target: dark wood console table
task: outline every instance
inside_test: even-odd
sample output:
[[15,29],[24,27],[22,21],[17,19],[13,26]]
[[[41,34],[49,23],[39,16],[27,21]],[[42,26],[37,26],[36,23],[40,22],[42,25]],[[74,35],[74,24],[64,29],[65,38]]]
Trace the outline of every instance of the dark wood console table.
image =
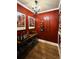
[[[22,54],[23,56],[24,51],[27,51],[27,55],[28,53],[29,52],[30,52],[30,50],[32,47],[36,45],[37,41],[36,39],[37,33],[33,33],[35,34],[29,34],[22,40],[17,40],[17,55],[18,59],[21,59]],[[28,50],[29,50],[29,51],[28,51]]]
[[35,34],[28,34],[28,35],[25,39],[21,41],[22,40],[17,40],[17,45],[23,44],[24,42],[29,40],[34,37],[36,37],[37,33],[33,33]]

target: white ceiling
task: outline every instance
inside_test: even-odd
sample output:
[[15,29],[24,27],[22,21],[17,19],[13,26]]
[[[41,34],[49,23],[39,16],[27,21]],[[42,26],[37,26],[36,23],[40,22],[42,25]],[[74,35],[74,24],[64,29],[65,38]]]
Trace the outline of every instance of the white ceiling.
[[[38,3],[40,7],[40,12],[52,9],[58,8],[59,6],[60,0],[38,0],[39,3]],[[18,1],[33,11],[32,6],[33,6],[35,2],[34,1],[36,0],[18,0]]]

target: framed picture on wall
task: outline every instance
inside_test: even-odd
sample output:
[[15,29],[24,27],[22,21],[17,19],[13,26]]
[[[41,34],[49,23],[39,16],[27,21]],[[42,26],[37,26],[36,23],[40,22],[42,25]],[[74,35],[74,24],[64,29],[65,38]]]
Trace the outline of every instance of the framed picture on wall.
[[29,29],[34,29],[35,27],[35,18],[30,16],[28,16],[28,25]]
[[20,12],[17,12],[17,30],[25,30],[26,28],[26,15]]

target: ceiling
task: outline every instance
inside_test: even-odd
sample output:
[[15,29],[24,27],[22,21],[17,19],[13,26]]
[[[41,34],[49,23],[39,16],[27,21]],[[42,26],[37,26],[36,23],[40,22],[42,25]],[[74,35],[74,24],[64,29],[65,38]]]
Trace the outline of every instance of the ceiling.
[[[59,4],[60,0],[38,0],[38,4],[40,7],[40,12],[52,9],[58,8],[59,6]],[[36,0],[18,0],[18,1],[33,11],[32,6],[36,3],[34,1]]]

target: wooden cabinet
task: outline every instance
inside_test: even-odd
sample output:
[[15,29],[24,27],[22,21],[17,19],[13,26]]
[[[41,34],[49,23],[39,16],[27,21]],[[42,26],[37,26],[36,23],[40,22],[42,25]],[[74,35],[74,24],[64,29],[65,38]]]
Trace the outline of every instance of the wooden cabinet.
[[28,54],[32,48],[36,45],[37,41],[36,36],[38,34],[29,34],[25,39],[21,40],[17,40],[17,59],[22,59],[22,57],[26,52]]

